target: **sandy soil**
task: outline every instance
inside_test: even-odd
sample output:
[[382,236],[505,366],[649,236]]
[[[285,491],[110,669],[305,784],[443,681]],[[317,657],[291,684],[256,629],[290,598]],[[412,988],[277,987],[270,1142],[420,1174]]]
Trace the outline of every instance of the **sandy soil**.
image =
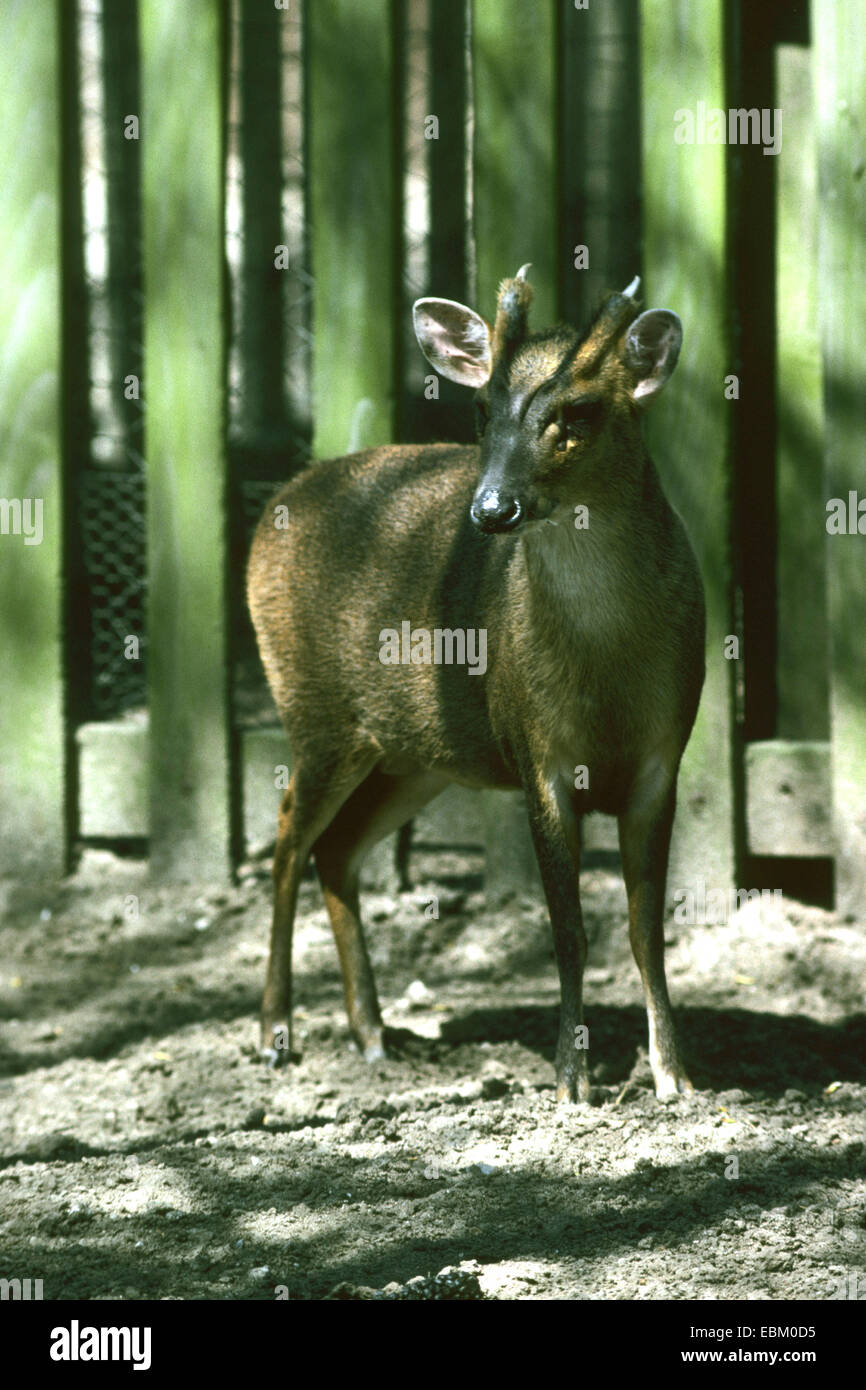
[[596,1104],[563,1108],[552,1103],[552,1072],[558,993],[546,912],[529,899],[492,908],[478,890],[481,863],[447,856],[415,856],[413,892],[367,898],[370,943],[397,1055],[371,1069],[348,1040],[334,947],[315,880],[305,883],[296,940],[298,1064],[278,1073],[262,1067],[254,1050],[270,908],[266,864],[250,866],[232,890],[154,890],[140,867],[91,851],[75,878],[53,892],[30,896],[7,885],[0,958],[0,1276],[43,1279],[45,1299],[688,1299],[866,1299],[866,936],[862,924],[790,902],[745,909],[723,927],[669,925],[669,978],[698,1095],[661,1106],[651,1091],[642,996],[625,931],[624,894],[617,876],[597,869],[584,874],[584,902],[592,946],[586,992]]

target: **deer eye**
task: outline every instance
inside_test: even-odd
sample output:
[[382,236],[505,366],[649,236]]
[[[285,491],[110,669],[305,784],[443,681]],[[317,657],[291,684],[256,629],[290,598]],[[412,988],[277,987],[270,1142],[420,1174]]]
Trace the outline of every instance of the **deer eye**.
[[582,418],[561,421],[561,433],[555,445],[556,452],[566,452],[570,444],[586,439],[592,430],[589,420]]
[[483,400],[476,399],[474,404],[475,412],[475,419],[476,435],[478,439],[482,438],[486,430],[489,419],[489,410],[487,405]]
[[583,402],[564,407],[560,423],[561,431],[560,437],[556,445],[557,451],[566,451],[570,443],[582,441],[590,436],[601,409],[601,402]]

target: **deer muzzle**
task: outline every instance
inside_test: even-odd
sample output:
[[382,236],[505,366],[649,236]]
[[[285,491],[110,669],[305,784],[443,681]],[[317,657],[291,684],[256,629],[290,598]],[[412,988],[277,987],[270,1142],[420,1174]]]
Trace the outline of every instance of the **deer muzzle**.
[[486,487],[478,489],[470,509],[470,516],[473,523],[480,531],[487,533],[507,532],[516,528],[523,518],[524,512],[519,500],[509,492],[495,487]]

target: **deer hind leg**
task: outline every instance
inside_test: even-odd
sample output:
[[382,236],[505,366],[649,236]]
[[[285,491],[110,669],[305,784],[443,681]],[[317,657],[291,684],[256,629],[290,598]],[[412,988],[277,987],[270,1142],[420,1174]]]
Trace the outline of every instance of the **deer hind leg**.
[[357,785],[367,776],[380,753],[367,748],[330,763],[316,757],[297,762],[280,807],[273,867],[273,912],[269,956],[261,1019],[261,1051],[272,1066],[292,1052],[292,953],[293,931],[299,887],[312,846]]
[[529,776],[525,781],[531,830],[550,916],[561,991],[559,1031],[555,1063],[556,1097],[558,1103],[589,1100],[591,1092],[583,1019],[582,986],[588,946],[581,911],[579,882],[581,841],[581,823],[570,796],[558,781],[546,783]]
[[664,1098],[678,1094],[691,1094],[694,1090],[681,1058],[667,987],[664,962],[664,899],[669,850],[675,807],[675,782],[659,778],[657,770],[638,782],[630,807],[619,817],[619,835],[624,875],[628,897],[630,942],[643,984],[648,1015],[650,1059],[657,1097]]
[[342,972],[347,1015],[354,1038],[368,1062],[384,1057],[383,1027],[375,983],[360,916],[359,887],[361,865],[366,855],[380,840],[400,827],[447,785],[448,779],[434,771],[395,777],[374,769],[351,795],[314,845],[314,856],[334,934]]

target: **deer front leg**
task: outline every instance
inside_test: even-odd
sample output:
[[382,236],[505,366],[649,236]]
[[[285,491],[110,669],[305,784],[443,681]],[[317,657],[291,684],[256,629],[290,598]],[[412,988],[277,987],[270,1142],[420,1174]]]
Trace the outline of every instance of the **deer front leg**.
[[624,875],[628,897],[630,942],[643,984],[648,1015],[650,1059],[657,1097],[662,1099],[679,1094],[692,1094],[694,1089],[680,1055],[667,987],[664,963],[664,903],[667,868],[676,797],[675,782],[660,778],[656,769],[637,782],[629,807],[619,818],[619,835]]
[[583,973],[587,956],[587,941],[582,920],[579,891],[580,845],[580,822],[567,795],[556,784],[527,788],[531,829],[550,915],[561,988],[561,1008],[555,1066],[557,1102],[587,1101],[590,1095],[589,1071],[583,1033],[582,992]]

